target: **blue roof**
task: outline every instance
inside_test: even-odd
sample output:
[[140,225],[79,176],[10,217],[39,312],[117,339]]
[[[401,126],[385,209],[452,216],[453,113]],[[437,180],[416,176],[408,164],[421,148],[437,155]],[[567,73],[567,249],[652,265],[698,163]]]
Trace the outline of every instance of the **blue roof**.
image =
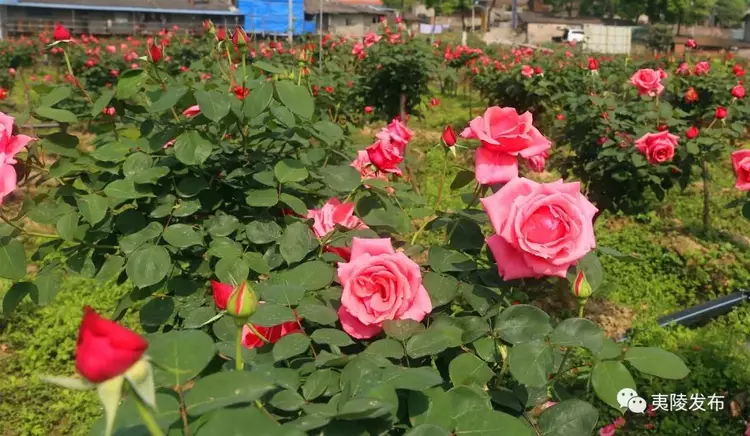
[[74,4],[52,3],[41,3],[27,2],[19,3],[18,0],[0,0],[0,5],[21,7],[44,8],[78,10],[101,11],[124,12],[145,12],[169,14],[209,15],[243,15],[239,10],[232,11],[230,10],[182,9],[133,7],[119,6],[72,5]]

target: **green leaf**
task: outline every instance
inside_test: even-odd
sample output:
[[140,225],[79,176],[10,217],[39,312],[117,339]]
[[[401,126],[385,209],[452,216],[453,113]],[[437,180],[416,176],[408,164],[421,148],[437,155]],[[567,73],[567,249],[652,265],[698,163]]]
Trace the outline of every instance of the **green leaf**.
[[301,333],[292,333],[281,338],[273,347],[272,352],[273,358],[275,362],[285,360],[303,353],[307,351],[310,344],[310,338]]
[[90,113],[92,117],[96,117],[100,115],[103,111],[110,103],[115,94],[115,89],[104,89],[98,99],[93,103]]
[[280,124],[282,127],[286,127],[292,129],[296,127],[296,123],[294,115],[290,110],[283,106],[272,106],[270,110],[274,117]]
[[439,274],[434,272],[429,272],[424,277],[423,284],[429,295],[433,308],[450,303],[458,293],[458,280],[452,276]]
[[282,73],[284,72],[283,68],[278,67],[267,62],[260,60],[254,60],[251,65],[263,71],[274,73]]
[[462,170],[458,172],[450,186],[451,190],[458,190],[466,186],[475,180],[475,174],[471,171]]
[[570,399],[558,403],[551,407],[544,410],[541,415],[539,421],[539,426],[543,436],[570,436],[589,435],[593,432],[598,420],[599,414],[598,410],[593,406],[587,402],[576,399]]
[[247,118],[252,119],[261,114],[269,105],[273,97],[273,85],[269,82],[265,82],[253,90],[252,90],[250,95],[245,99],[244,108],[244,113]]
[[284,322],[295,321],[294,313],[290,308],[280,305],[268,302],[258,305],[256,311],[249,320],[252,324],[267,327],[275,326],[284,323]]
[[307,321],[322,325],[332,325],[338,320],[338,316],[335,310],[325,305],[306,302],[303,301],[297,308],[298,315]]
[[170,297],[156,297],[151,299],[140,309],[139,316],[141,325],[148,331],[154,331],[168,322],[172,317],[174,315],[175,309],[174,299]]
[[209,188],[209,184],[203,177],[197,176],[188,176],[190,177],[185,177],[180,180],[176,187],[177,193],[180,197],[185,198],[189,198],[193,197],[197,195],[204,190]]
[[407,432],[404,436],[450,436],[450,433],[441,427],[429,424],[424,424],[413,428]]
[[305,294],[305,288],[297,285],[291,285],[281,284],[275,285],[264,282],[257,286],[261,300],[267,302],[275,303],[287,306],[297,305]]
[[406,351],[409,357],[418,358],[430,355],[435,355],[452,346],[451,338],[447,337],[443,329],[431,328],[415,335],[410,338],[406,344]]
[[401,320],[387,320],[383,322],[383,328],[386,335],[399,341],[403,342],[410,338],[416,334],[424,331],[425,329],[424,325],[416,321],[409,319],[405,319]]
[[391,407],[387,402],[381,400],[368,398],[355,398],[348,401],[339,407],[338,419],[359,421],[358,420],[377,418],[389,414]]
[[184,330],[178,331],[174,330],[167,333],[155,334],[148,337],[149,343],[148,354],[154,363],[154,376],[156,385],[171,387],[180,386],[198,375],[211,361],[216,353],[212,338],[207,334],[199,330]]
[[330,121],[324,120],[320,120],[313,125],[318,137],[323,140],[326,144],[331,145],[335,145],[336,143],[344,138],[344,133],[340,126]]
[[259,274],[270,274],[270,267],[268,263],[263,254],[255,252],[248,252],[243,255],[250,269],[254,271]]
[[591,375],[591,382],[595,392],[600,399],[612,407],[621,412],[626,408],[621,408],[617,400],[617,395],[620,390],[627,388],[635,390],[636,386],[635,382],[628,370],[621,362],[608,360],[600,362],[595,365]]
[[494,329],[500,336],[504,340],[512,344],[543,338],[552,331],[548,314],[531,305],[513,305],[502,312],[496,317]]
[[274,174],[279,183],[300,182],[306,179],[309,175],[308,171],[302,163],[297,160],[291,159],[283,159],[274,166]]
[[685,378],[690,372],[681,358],[671,352],[655,347],[633,347],[626,350],[624,358],[634,367],[644,373],[667,379],[672,379],[677,380]]
[[297,393],[293,391],[285,389],[274,394],[269,401],[270,405],[278,409],[289,412],[299,410],[305,403],[305,399]]
[[571,318],[563,321],[556,326],[550,338],[551,342],[554,344],[566,347],[576,346],[586,348],[594,354],[597,354],[602,348],[605,336],[603,330],[590,320],[578,318]]
[[[129,396],[119,405],[115,418],[113,434],[120,436],[129,435],[147,435],[149,432],[142,420],[133,396]],[[177,399],[173,396],[166,393],[158,392],[155,396],[156,410],[151,411],[153,417],[161,430],[166,433],[171,424],[180,419],[180,405]],[[95,421],[89,433],[90,436],[100,436],[105,434],[105,418],[101,417]]]
[[109,203],[107,199],[101,196],[94,194],[90,194],[77,198],[77,204],[81,214],[91,225],[95,225],[102,221],[106,215]]
[[307,225],[301,222],[295,222],[287,227],[279,241],[279,246],[281,255],[288,264],[292,264],[303,260],[307,254],[318,246],[318,240]]
[[332,345],[342,347],[354,344],[349,335],[340,330],[328,328],[316,329],[312,334],[311,338],[315,343],[321,344]]
[[129,145],[118,142],[112,142],[97,148],[89,155],[99,161],[116,163],[123,161],[130,152],[131,147]]
[[314,102],[310,94],[306,88],[295,84],[290,81],[277,81],[275,84],[280,101],[293,112],[302,118],[306,119],[310,119],[314,112]]
[[324,183],[334,190],[340,192],[350,192],[357,188],[361,183],[361,175],[356,169],[349,165],[339,165],[335,166],[329,166],[321,169],[320,173],[323,178]]
[[276,189],[259,189],[255,190],[251,190],[247,191],[246,202],[249,206],[254,207],[270,207],[275,205],[278,203],[279,199],[278,193]]
[[61,123],[78,123],[78,118],[74,113],[67,110],[50,108],[51,107],[38,107],[34,111],[39,117],[49,119]]
[[275,221],[253,221],[245,226],[246,235],[251,242],[255,244],[264,244],[277,241],[282,236],[282,229]]
[[466,435],[477,436],[497,436],[500,428],[503,434],[515,436],[534,436],[537,434],[524,421],[504,413],[492,410],[480,410],[467,413],[461,416],[456,423],[455,436],[462,436]]
[[188,225],[182,224],[175,224],[166,228],[163,235],[166,242],[173,246],[180,248],[185,248],[197,245],[203,246],[204,242],[201,234]]
[[365,353],[393,359],[401,359],[404,354],[403,346],[398,341],[391,339],[381,339],[372,343],[366,348]]
[[508,358],[510,371],[514,378],[521,383],[533,387],[540,387],[545,385],[548,380],[548,374],[554,370],[554,351],[550,346],[541,340],[535,340],[530,342],[524,342],[513,346],[510,350]]
[[57,232],[62,239],[69,242],[75,239],[78,226],[78,221],[79,217],[77,213],[72,211],[65,214],[59,218],[57,222],[56,227]]
[[[211,322],[216,315],[216,311],[211,307],[203,306],[191,310],[184,314],[183,328],[188,329],[195,329],[200,328]],[[184,312],[180,311],[180,316],[182,316]]]
[[237,230],[240,221],[235,217],[219,211],[217,214],[208,219],[205,223],[206,229],[211,236],[214,237],[227,236]]
[[622,347],[606,336],[604,339],[602,348],[596,356],[602,360],[614,359],[619,358],[623,351]]
[[139,173],[152,167],[153,163],[152,158],[148,155],[144,153],[137,152],[128,156],[124,163],[122,168],[123,174],[127,178],[133,178],[133,176]]
[[79,142],[78,137],[62,132],[56,132],[52,134],[44,136],[43,146],[45,150],[54,153],[59,154],[63,156],[77,158],[82,154],[77,149]]
[[577,268],[584,271],[585,277],[591,286],[593,291],[595,291],[600,287],[604,280],[603,269],[601,262],[594,251],[591,251],[578,261]]
[[317,260],[304,263],[284,273],[283,278],[286,283],[300,286],[308,291],[313,291],[321,289],[331,284],[335,275],[335,270],[331,265],[321,261]]
[[247,279],[250,271],[247,259],[241,256],[242,257],[229,257],[220,259],[217,263],[215,269],[216,275],[221,282],[226,283],[234,284],[236,285]]
[[484,387],[494,375],[493,371],[488,367],[484,361],[469,353],[465,353],[459,355],[450,362],[449,367],[449,373],[450,379],[454,386],[468,385],[467,386],[473,385]]
[[17,282],[12,285],[3,298],[2,307],[3,311],[3,315],[6,319],[10,317],[16,308],[27,295],[31,295],[38,294],[38,290],[34,284],[29,282]]
[[171,266],[171,257],[165,247],[148,244],[143,246],[129,256],[126,267],[126,271],[131,281],[140,288],[142,288],[156,284],[165,278]]
[[96,282],[102,283],[106,282],[116,277],[121,272],[125,265],[125,260],[123,257],[114,255],[109,255],[100,269],[95,278]]
[[0,241],[0,277],[16,281],[22,279],[26,274],[26,257],[23,244],[19,240],[6,238]]
[[[148,109],[150,113],[160,113],[175,107],[180,100],[187,92],[187,88],[176,86],[170,86],[161,94],[160,98],[151,104]],[[202,107],[202,112],[205,112]]]
[[146,72],[141,69],[134,69],[125,72],[120,75],[116,88],[116,97],[121,100],[130,98],[136,95],[142,88],[147,78]]
[[437,273],[456,271],[470,271],[476,269],[476,265],[470,257],[460,252],[451,250],[441,247],[434,247],[429,250],[428,257],[428,261],[431,268]]
[[220,258],[236,258],[242,256],[243,248],[240,244],[226,237],[216,237],[211,242],[209,246],[208,255]]
[[197,131],[191,130],[183,133],[178,136],[175,141],[175,155],[179,161],[187,165],[202,165],[208,158],[211,154],[212,150],[212,145]]
[[203,91],[199,90],[194,93],[197,102],[201,110],[202,115],[215,122],[221,121],[225,116],[229,114],[230,108],[230,101],[227,93],[216,91]]
[[120,247],[125,254],[130,254],[144,244],[161,236],[163,229],[162,225],[158,222],[152,221],[148,225],[137,232],[126,236],[119,240]]
[[334,380],[338,380],[332,369],[322,369],[310,374],[302,387],[302,392],[304,397],[307,401],[311,401],[319,397],[325,393],[328,386]]
[[280,193],[279,200],[291,208],[294,213],[300,216],[307,216],[308,210],[304,202],[298,198],[289,194],[285,193]]
[[398,366],[391,366],[385,368],[382,375],[383,381],[389,383],[394,389],[399,389],[415,391],[422,391],[444,383],[441,376],[435,368],[429,367],[406,368]]
[[124,179],[116,180],[109,184],[104,188],[104,192],[108,197],[119,200],[127,200],[153,196],[152,191],[142,185],[135,185],[133,181]]
[[455,425],[453,421],[453,406],[451,397],[440,386],[422,391],[413,391],[409,393],[408,402],[408,410],[411,424],[415,426],[427,424],[434,425],[447,430],[453,430]]
[[69,86],[65,85],[61,85],[54,88],[47,94],[41,97],[39,105],[42,106],[51,107],[65,99],[70,97],[72,90]]
[[[274,388],[273,381],[260,372],[234,371],[222,371],[200,379],[195,384],[185,395],[186,411],[192,416],[198,416],[210,411],[241,403],[248,403],[259,399],[266,393]],[[226,433],[205,433],[209,434],[228,434]],[[243,411],[243,409],[224,409],[228,410],[238,410]],[[190,332],[199,332],[194,330]]]

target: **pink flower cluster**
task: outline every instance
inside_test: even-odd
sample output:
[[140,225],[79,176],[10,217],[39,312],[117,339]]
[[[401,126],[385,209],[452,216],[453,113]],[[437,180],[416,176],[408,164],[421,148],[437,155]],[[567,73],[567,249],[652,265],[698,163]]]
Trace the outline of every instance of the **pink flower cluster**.
[[17,174],[13,164],[17,163],[15,156],[34,138],[24,135],[14,135],[14,118],[4,113],[0,112],[0,205],[3,201],[3,198],[15,190],[17,186]]

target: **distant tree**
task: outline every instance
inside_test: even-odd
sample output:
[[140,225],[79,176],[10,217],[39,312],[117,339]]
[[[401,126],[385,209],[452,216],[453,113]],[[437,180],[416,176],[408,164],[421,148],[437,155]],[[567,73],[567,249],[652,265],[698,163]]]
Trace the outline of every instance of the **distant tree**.
[[677,33],[680,34],[682,24],[689,25],[704,20],[709,16],[717,0],[669,0],[667,3],[667,13],[665,17],[666,21],[677,24]]
[[716,2],[714,11],[716,20],[722,27],[736,27],[744,20],[744,16],[748,6],[745,0],[717,0]]
[[387,7],[401,10],[402,12],[410,8],[416,4],[418,0],[383,0],[383,5]]
[[462,30],[466,31],[465,12],[471,8],[472,4],[472,0],[425,0],[425,6],[434,9],[436,15],[450,15],[456,12],[461,12],[462,24]]
[[552,7],[552,11],[556,13],[563,11],[567,13],[568,17],[572,17],[574,11],[578,2],[574,0],[544,0],[544,4]]

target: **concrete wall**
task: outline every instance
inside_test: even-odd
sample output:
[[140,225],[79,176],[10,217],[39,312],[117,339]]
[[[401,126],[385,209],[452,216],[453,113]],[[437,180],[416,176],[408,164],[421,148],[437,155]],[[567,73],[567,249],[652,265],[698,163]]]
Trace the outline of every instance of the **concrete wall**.
[[570,26],[554,23],[553,24],[547,23],[528,23],[527,28],[526,43],[538,45],[552,42],[552,37],[559,37],[563,35],[563,29],[567,27],[573,28],[576,26]]
[[361,38],[370,31],[374,31],[378,28],[379,24],[377,15],[361,14],[334,14],[328,16],[328,31],[333,34]]
[[519,34],[507,25],[506,27],[500,27],[490,28],[487,33],[484,34],[483,41],[488,44],[513,44],[523,42],[525,41],[525,34],[521,33]]
[[631,34],[632,28],[625,26],[610,26],[594,24],[585,24],[583,28],[586,38],[585,49],[592,52],[612,54],[629,54],[631,50]]

